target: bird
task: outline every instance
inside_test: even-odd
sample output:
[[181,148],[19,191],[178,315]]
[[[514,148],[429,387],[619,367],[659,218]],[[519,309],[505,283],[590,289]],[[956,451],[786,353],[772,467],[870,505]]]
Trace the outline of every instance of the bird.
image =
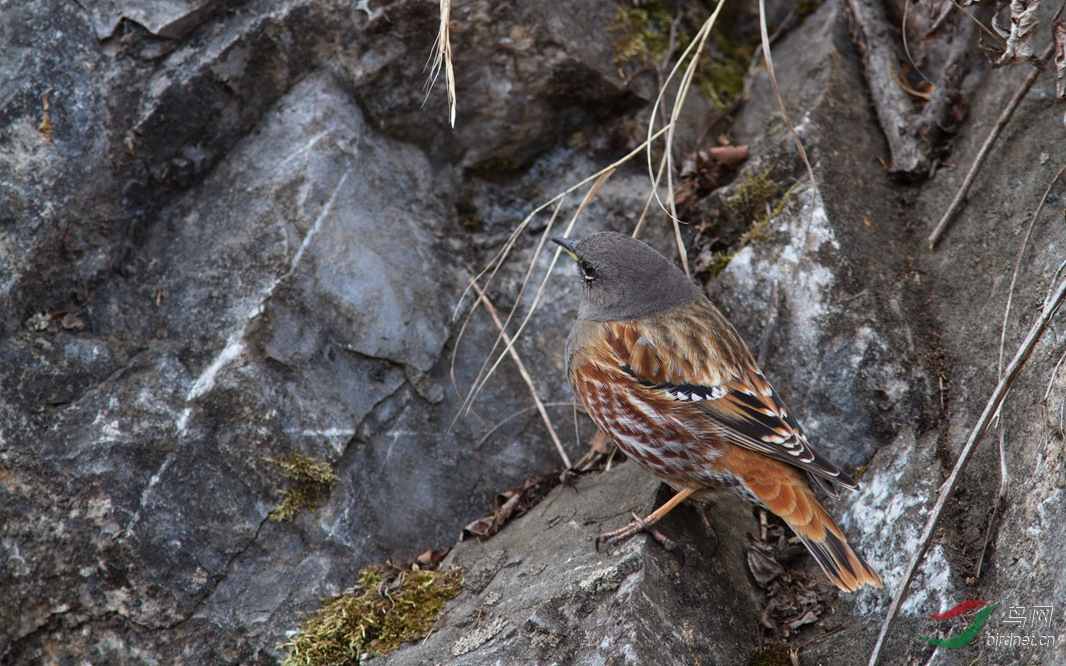
[[600,538],[610,545],[644,530],[655,533],[651,526],[687,498],[703,510],[723,494],[733,493],[779,516],[803,542],[830,581],[845,592],[883,585],[877,572],[852,548],[814,490],[815,486],[833,498],[838,497],[834,484],[858,491],[858,483],[813,448],[795,417],[770,385],[738,332],[703,293],[674,263],[645,243],[624,234],[609,231],[592,234],[579,241],[560,237],[552,238],[577,264],[582,290],[576,322],[566,341],[565,364],[570,386],[596,425],[623,452],[678,492],[656,511]]

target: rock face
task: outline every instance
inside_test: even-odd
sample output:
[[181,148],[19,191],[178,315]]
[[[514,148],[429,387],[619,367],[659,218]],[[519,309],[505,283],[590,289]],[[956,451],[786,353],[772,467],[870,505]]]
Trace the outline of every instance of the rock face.
[[[275,663],[300,614],[354,583],[361,566],[451,545],[461,526],[485,512],[495,492],[560,463],[511,361],[504,359],[469,414],[457,395],[477,379],[498,332],[482,309],[463,327],[470,296],[452,319],[467,281],[487,263],[528,208],[610,163],[620,130],[648,108],[647,76],[622,81],[607,30],[619,10],[610,2],[455,2],[453,44],[460,102],[456,131],[448,130],[440,81],[423,109],[423,66],[437,29],[436,3],[403,0],[376,6],[322,0],[74,3],[36,0],[2,8],[0,110],[0,660],[4,663]],[[971,103],[947,168],[920,185],[893,182],[877,161],[886,151],[840,1],[830,0],[774,45],[779,82],[814,168],[817,190],[811,188],[763,74],[731,131],[754,155],[733,182],[698,205],[710,220],[754,177],[767,177],[788,193],[758,239],[742,248],[706,289],[754,348],[764,333],[775,279],[782,298],[765,371],[822,452],[860,475],[863,489],[829,505],[853,542],[882,574],[887,588],[839,598],[832,617],[806,635],[843,627],[802,648],[803,663],[863,663],[945,474],[994,386],[1005,306],[1004,366],[1059,275],[1066,232],[1055,221],[1063,189],[1055,174],[1066,159],[1050,75],[1039,79],[939,249],[931,253],[923,242],[1023,71],[975,67],[963,90]],[[751,510],[725,502],[714,513],[722,545],[713,557],[694,513],[680,508],[663,527],[686,546],[685,566],[640,536],[608,555],[594,551],[590,538],[665,499],[651,478],[626,464],[565,488],[491,540],[459,544],[451,557],[471,570],[466,591],[449,606],[439,632],[384,659],[395,663],[617,663],[746,662],[756,642],[761,600],[742,565]],[[1001,604],[976,642],[938,654],[947,663],[970,663],[981,652],[997,663],[1066,663],[1063,569],[1065,565],[1063,439],[1066,390],[1059,333],[1046,334],[1001,411],[1007,496],[994,517],[1001,462],[992,431],[970,465],[889,641],[885,663],[927,662],[933,649],[912,634],[955,636],[973,617],[937,622],[926,617],[973,598]],[[552,259],[526,234],[488,292],[499,309],[539,307],[516,345],[556,426],[573,421],[561,353],[579,289],[569,268],[553,272],[543,293],[518,289],[530,262],[536,286]],[[282,524],[267,520],[288,485],[270,459],[294,453],[330,461],[339,479],[322,505]],[[607,227],[629,232],[644,206],[648,175],[631,165],[618,170],[586,208],[576,235]],[[1061,637],[1050,645],[993,645],[987,638],[1023,632],[1007,615],[1053,605],[1049,622],[1023,633]],[[651,218],[643,238],[676,254],[670,229]],[[593,432],[583,419],[576,437],[559,427],[572,459]],[[555,224],[577,211],[578,195],[566,201]],[[1046,189],[1049,199],[1028,233],[1031,215]]]
[[[421,68],[436,30],[436,6],[403,1],[370,11],[327,2],[241,3],[113,3],[90,9],[48,1],[5,9],[3,170],[0,316],[2,531],[0,661],[25,664],[70,659],[204,663],[273,662],[300,612],[352,584],[360,566],[451,544],[459,528],[487,506],[494,491],[559,463],[511,365],[500,368],[475,416],[454,420],[462,404],[451,385],[470,386],[496,336],[491,320],[478,314],[457,351],[452,313],[467,279],[493,249],[473,245],[457,224],[458,158],[467,152],[534,154],[593,117],[634,104],[637,97],[611,75],[609,42],[584,39],[595,23],[574,24],[569,5],[508,52],[529,71],[470,107],[498,114],[503,98],[527,112],[525,137],[515,137],[497,120],[464,118],[464,140],[434,127],[424,134],[449,136],[441,150],[382,123],[382,118],[421,117]],[[285,524],[266,520],[288,484],[268,460],[296,452],[332,462],[339,481],[324,505]],[[544,354],[562,348],[566,329],[538,333]],[[540,388],[550,403],[563,400],[562,382],[549,373]],[[489,427],[516,414],[508,428],[478,447]],[[485,3],[456,6],[457,15],[489,11]],[[512,18],[491,28],[521,31]],[[609,22],[613,9],[603,3],[597,14]],[[31,35],[62,35],[39,43]]]
[[485,543],[469,540],[458,545],[444,562],[468,569],[463,593],[450,604],[443,626],[424,641],[410,645],[369,663],[404,665],[428,664],[567,663],[596,664],[621,663],[745,663],[754,644],[759,593],[745,572],[744,533],[759,530],[753,515],[739,500],[728,500],[715,507],[714,519],[721,544],[717,551],[693,510],[683,509],[663,520],[662,529],[685,546],[684,564],[648,536],[639,535],[607,553],[596,552],[592,544],[597,533],[623,526],[630,520],[629,510],[646,513],[673,494],[635,464],[629,462],[613,470],[554,490],[537,508]]

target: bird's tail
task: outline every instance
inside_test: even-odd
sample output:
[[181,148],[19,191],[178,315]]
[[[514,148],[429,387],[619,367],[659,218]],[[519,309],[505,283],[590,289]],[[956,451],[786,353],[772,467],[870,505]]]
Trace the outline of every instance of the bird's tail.
[[826,529],[822,540],[818,541],[801,535],[800,539],[812,554],[831,582],[844,591],[854,591],[865,585],[880,588],[882,584],[881,578],[863,558],[851,549],[837,526],[830,520],[828,526],[832,529]]
[[750,489],[770,510],[782,518],[799,537],[832,582],[844,591],[854,591],[865,585],[880,588],[882,584],[881,578],[863,558],[852,550],[842,532],[817,497],[804,475],[796,474],[788,481],[779,480],[772,485],[748,484]]

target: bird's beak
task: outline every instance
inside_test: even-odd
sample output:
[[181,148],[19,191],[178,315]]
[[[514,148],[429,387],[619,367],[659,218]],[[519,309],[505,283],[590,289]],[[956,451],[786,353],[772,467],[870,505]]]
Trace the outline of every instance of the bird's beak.
[[572,258],[576,261],[579,259],[576,253],[576,248],[578,241],[561,237],[552,237],[551,240],[563,248],[564,251]]

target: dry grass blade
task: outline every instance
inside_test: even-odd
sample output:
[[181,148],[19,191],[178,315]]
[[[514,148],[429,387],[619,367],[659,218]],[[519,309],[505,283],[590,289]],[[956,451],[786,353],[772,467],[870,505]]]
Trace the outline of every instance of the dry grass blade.
[[963,472],[1006,395],[1017,378],[1039,340],[1066,296],[1066,279],[1064,279],[1049,296],[1041,316],[1033,325],[993,392],[962,450],[952,471],[940,489],[937,501],[930,513],[913,555],[910,560],[888,611],[869,661],[869,666],[876,666],[879,660],[887,638],[893,626],[910,584],[932,540],[933,534],[942,516],[945,507],[954,493]]
[[449,110],[449,120],[451,128],[455,127],[456,110],[457,104],[455,89],[455,81],[450,40],[450,12],[451,0],[440,0],[440,24],[438,34],[430,58],[431,63],[429,76],[425,89],[427,100],[435,82],[442,69],[444,70]]
[[[519,338],[539,304],[548,281],[560,256],[561,249],[557,249],[539,286],[529,310],[519,326],[512,341],[505,342],[503,351],[472,390],[467,402],[467,410],[482,388],[500,364],[513,345],[513,341]],[[599,176],[584,198],[567,225],[563,233],[564,236],[569,236],[573,229],[579,216],[600,188],[614,172],[614,166],[600,172]],[[520,291],[520,296],[524,293],[535,264],[535,257],[539,255],[552,230],[555,217],[554,214],[542,234]],[[509,323],[514,313],[513,308],[506,321]],[[502,332],[497,342],[504,338]],[[491,351],[487,361],[493,357]],[[473,288],[477,288],[476,283],[472,283]]]
[[[628,154],[602,170],[576,184],[537,207],[517,226],[504,246],[487,266],[470,282],[457,304],[454,316],[458,316],[469,292],[486,289],[511,253],[516,243],[533,219],[548,207],[555,205],[557,214],[565,196],[592,182],[592,187],[562,234],[569,235],[576,224],[577,218],[594,195],[615,169],[642,152],[648,152],[649,173],[652,169],[651,145],[666,133],[666,149],[645,208],[645,214],[653,197],[666,210],[658,194],[658,186],[664,171],[669,172],[674,128],[694,76],[700,55],[712,28],[725,3],[719,0],[714,13],[703,25],[668,76],[664,86],[677,75],[683,63],[688,63],[667,125],[657,131],[653,126],[663,99],[663,90],[659,95],[652,110],[648,138]],[[542,298],[544,289],[560,255],[560,250],[556,250],[526,315],[510,340],[504,340],[502,333],[493,349],[486,357],[486,362],[467,395],[462,408],[456,418],[465,413],[469,413],[476,398],[505,356],[509,354],[515,340],[520,337]],[[540,253],[554,226],[555,214],[542,233],[516,302],[520,302],[531,277],[536,257]],[[675,235],[683,265],[688,273],[687,256],[680,233],[679,222],[672,207],[668,212],[674,222]],[[456,348],[481,298],[477,298],[462,327]],[[515,313],[513,309],[502,325],[505,331]],[[672,180],[668,177],[668,190],[672,206],[673,202]],[[446,42],[443,36],[439,42],[443,53]],[[634,235],[639,231],[644,218],[643,213]],[[502,341],[504,348],[497,356],[496,350]],[[453,385],[454,377],[455,353],[453,349]]]
[[[504,246],[482,271],[471,280],[458,301],[453,317],[457,316],[468,296],[487,274],[486,288],[505,261],[518,240],[536,216],[554,204],[556,209],[541,235],[534,257],[538,256],[549,237],[565,197],[589,183],[594,182],[590,195],[595,193],[616,168],[643,152],[649,142],[645,141],[625,156],[546,201],[531,211],[513,231]],[[506,354],[502,352],[490,368],[482,371],[475,381],[455,419],[469,412],[477,395]],[[557,249],[533,304],[514,337],[518,338],[535,310],[547,281],[561,252]],[[453,384],[456,352],[466,327],[480,299],[475,299],[474,306],[468,314],[453,349],[452,362]],[[531,261],[516,302],[520,300],[535,267]],[[647,140],[654,141],[667,132],[665,127]],[[563,235],[568,235],[576,222],[576,216],[567,227]],[[494,357],[496,346],[486,357],[486,366]],[[514,314],[513,309],[503,325],[508,326]],[[583,210],[590,197],[586,196],[579,210]]]
[[[774,71],[767,26],[766,21],[765,0],[759,0],[759,6],[760,30],[764,59],[772,87],[784,120],[788,128],[803,162],[811,182],[812,194],[812,202],[810,214],[804,233],[804,237],[801,247],[801,252],[805,252],[807,245],[807,236],[813,220],[819,197],[819,193],[813,170],[799,136],[790,118],[781,95]],[[798,271],[799,262],[796,265]]]
[[1012,304],[1012,300],[1017,278],[1027,245],[1036,221],[1046,202],[1054,185],[1066,172],[1066,165],[1064,165],[1048,185],[1037,207],[1032,216],[1021,244],[1013,271],[1002,323],[997,368],[998,373],[1002,378],[1002,370],[1006,331]]
[[[980,170],[992,147],[1012,117],[1017,108],[1033,86],[1042,70],[1034,67],[998,118],[992,130],[986,139],[959,189],[954,198],[928,239],[929,248],[933,249],[964,200],[965,200],[976,176]],[[1051,43],[1039,57],[1042,62],[1047,60],[1053,54],[1055,43]]]
[[991,30],[971,14],[961,5],[955,0],[951,0],[952,4],[965,16],[971,21],[987,36],[1005,47],[1006,43],[1003,37]]
[[907,35],[907,22],[910,0],[905,0],[903,15],[901,21],[900,30],[902,37],[902,43],[904,52],[909,63],[923,80],[932,85],[936,85],[928,79],[915,62],[910,53]]
[[[526,414],[537,409],[537,405],[522,408],[511,414],[494,425],[487,431],[481,437],[473,447],[477,451],[492,435],[509,422]],[[574,407],[576,403],[570,402],[558,402],[554,403],[544,403],[543,407]]]
[[[1032,216],[1019,249],[1010,284],[1002,323],[997,365],[998,378],[1002,379],[1006,332],[1012,305],[1013,295],[1020,268],[1034,225],[1047,200],[1053,186],[1066,170],[1065,165],[1055,176],[1049,184]],[[996,501],[990,514],[985,532],[985,538],[977,559],[973,574],[976,579],[980,577],[986,552],[992,537],[995,521],[1006,501],[1009,488],[1009,472],[1006,465],[1003,425],[997,410],[996,420],[999,431],[998,443],[1000,483]]]
[[1049,397],[1054,384],[1054,381],[1058,374],[1058,372],[1064,361],[1066,361],[1066,353],[1065,351],[1054,367],[1050,377],[1048,385],[1042,399],[1045,403]]
[[[470,282],[460,300],[460,305],[471,290],[480,290],[479,282],[485,274],[489,273],[486,285],[490,284],[517,241],[518,233],[512,233],[503,247],[489,265]],[[456,419],[462,413],[470,411],[475,396],[491,372],[490,362],[495,356],[496,351],[503,339],[503,335],[498,335],[468,393],[464,400],[463,408],[458,412]],[[467,316],[453,351],[452,364],[453,376],[455,356],[463,333],[481,299],[477,299]],[[516,303],[521,301],[536,263],[531,261],[516,298]],[[565,194],[560,197],[547,225],[546,231],[553,227],[565,201]],[[533,257],[540,255],[547,237],[546,232],[541,237]],[[503,331],[509,326],[515,314],[513,307],[503,324]],[[530,215],[519,227],[519,231],[523,230],[532,218]],[[500,360],[505,355],[501,353]]]
[[498,316],[495,308],[479,287],[475,283],[474,288],[480,300],[490,315],[499,330],[507,351],[514,361],[520,374],[527,386],[537,409],[548,430],[554,444],[567,470],[572,466],[567,454],[564,449],[542,401],[529,374],[505,330],[503,325]]
[[[707,40],[716,21],[724,5],[724,0],[719,0],[714,12],[704,23],[687,48],[681,55],[662,85],[654,103],[650,116],[648,133],[649,138],[645,143],[647,155],[649,176],[652,180],[652,187],[647,201],[633,233],[635,238],[641,229],[647,212],[653,198],[672,221],[682,267],[686,275],[691,275],[686,250],[680,231],[680,222],[676,214],[674,189],[672,176],[673,170],[672,156],[674,131]],[[660,161],[657,173],[654,173],[652,149],[654,124],[669,83],[676,77],[682,66],[687,62],[670,115],[669,123],[661,130],[667,132],[663,155]],[[659,187],[664,171],[667,179],[667,198],[669,205],[665,205],[659,195]]]

